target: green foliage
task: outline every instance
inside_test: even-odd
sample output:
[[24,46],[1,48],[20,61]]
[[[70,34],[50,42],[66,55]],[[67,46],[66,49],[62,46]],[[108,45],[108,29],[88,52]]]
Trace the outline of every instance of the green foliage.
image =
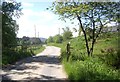
[[45,49],[45,47],[41,45],[36,45],[38,46],[34,45],[35,46],[31,45],[33,46],[28,46],[27,49],[23,49],[19,46],[15,49],[10,49],[8,48],[3,50],[2,53],[2,64],[3,66],[9,64],[15,63],[15,62],[20,60],[21,59],[35,55],[39,53]]
[[[97,41],[96,40],[95,47],[94,47],[94,51],[93,54],[97,55],[97,54],[99,55],[99,54],[106,54],[103,52],[106,51],[105,49],[110,48],[110,47],[114,49],[117,50],[118,46],[119,43],[118,43],[118,33],[108,33],[108,35],[107,35],[107,33],[104,34],[100,36]],[[105,34],[106,34],[106,35]],[[109,36],[108,36],[109,35]],[[99,46],[99,47],[98,47]]]
[[47,39],[47,43],[55,42],[54,41],[54,40],[52,36],[51,36]]
[[28,51],[29,49],[33,55],[35,55],[39,53],[45,49],[45,46],[41,45],[30,45],[32,46],[28,47]]
[[8,3],[10,2],[3,2],[2,5],[2,46],[4,50],[4,47],[11,47],[14,43],[14,45],[17,44],[16,38],[16,34],[18,30],[18,26],[15,20],[13,20],[13,17],[18,17],[18,19],[21,13],[21,7],[20,9],[21,4],[13,1],[14,2]]
[[[63,20],[65,20],[65,18],[70,18],[68,19],[75,20],[73,19],[77,18],[80,24],[80,29],[81,27],[82,31],[84,34],[86,45],[86,47],[88,55],[89,56],[93,54],[94,45],[96,40],[101,32],[101,29],[103,29],[105,25],[111,22],[111,21],[115,21],[116,23],[117,17],[115,17],[120,15],[118,15],[119,13],[117,12],[120,12],[119,8],[120,2],[109,2],[105,3],[101,2],[75,2],[74,0],[71,2],[66,2],[68,1],[60,2],[54,2],[52,5],[49,9],[50,9],[56,14],[60,15],[60,18]],[[91,28],[92,30],[92,32],[88,32],[85,29],[87,28]],[[91,38],[92,40],[90,41],[92,41],[90,45],[88,45],[88,40],[89,42]],[[88,33],[89,37],[87,37],[87,33]],[[114,11],[114,12],[112,11],[113,9]],[[64,35],[63,38],[64,40]]]
[[21,38],[21,44],[24,45],[33,45],[38,44],[42,44],[41,40],[39,39],[41,38],[36,38],[34,37],[32,38],[24,36]]
[[1,12],[2,16],[2,60],[3,64],[2,62],[3,65],[8,64],[14,63],[16,61],[25,57],[31,56],[31,53],[29,51],[21,49],[17,51],[18,50],[14,50],[17,48],[17,42],[16,35],[19,28],[17,27],[19,27],[16,22],[17,21],[13,19],[15,18],[19,18],[22,13],[21,12],[22,7],[21,9],[21,3],[17,3],[16,1],[11,0],[11,2],[5,2],[7,1],[2,2],[2,8]]
[[[97,54],[91,58],[88,58],[84,55],[86,54],[85,49],[83,45],[85,45],[85,41],[84,43],[82,40],[80,44],[79,41],[75,39],[71,42],[71,44],[73,48],[73,50],[71,50],[71,54],[70,61],[66,62],[66,53],[65,48],[61,50],[61,55],[65,68],[66,71],[70,80],[112,80],[119,79],[120,81],[120,70],[116,70],[114,66],[110,66],[115,64],[119,65],[118,61],[120,56],[119,53],[112,53],[113,50],[109,49],[107,50],[107,54],[101,54],[100,51],[103,47],[103,51],[106,47],[114,46],[113,48],[115,48],[115,43],[114,42],[118,39],[114,38],[115,36],[111,37],[113,33],[106,35],[108,34],[105,34],[107,38],[99,38],[99,41],[95,41],[102,31],[100,29],[104,28],[104,26],[108,23],[112,21],[120,21],[116,19],[116,14],[117,16],[119,11],[120,12],[119,8],[120,2],[109,2],[105,3],[101,2],[95,3],[97,2],[87,2],[89,3],[83,2],[74,2],[73,0],[73,3],[69,2],[56,2],[52,4],[51,10],[55,12],[56,14],[60,15],[61,19],[63,20],[66,18],[70,18],[72,21],[74,18],[78,18],[80,24],[83,32],[84,34],[85,39],[84,41],[86,40],[86,44],[88,43],[89,45],[85,46],[90,48],[88,49],[87,47],[87,52],[92,50],[95,43],[94,52],[92,53]],[[85,34],[87,34],[87,29],[85,32],[85,28],[89,28],[87,27],[92,28],[92,33],[89,33],[88,31],[87,40]],[[87,42],[88,36],[89,34],[90,36],[90,40],[92,37],[92,42]],[[63,43],[61,48],[65,47],[65,43],[64,45]],[[101,59],[102,55],[104,57],[102,61]],[[114,9],[114,13],[113,11]],[[102,36],[104,37],[104,35]],[[119,20],[119,17],[118,18]],[[93,47],[90,47],[91,46]]]
[[120,54],[119,53],[120,51],[115,49],[116,48],[110,47],[108,48],[106,48],[104,52],[104,55],[99,57],[101,58],[101,60],[109,66],[111,66],[117,69],[120,69]]
[[56,35],[52,38],[54,38],[54,42],[57,43],[62,43],[63,39],[64,38],[60,35]]
[[2,56],[2,65],[5,65],[14,63],[19,60],[26,57],[31,56],[33,55],[28,51],[25,51],[21,50],[17,51],[9,49],[5,49],[4,51],[3,49]]
[[63,40],[65,41],[71,39],[73,35],[72,34],[72,33],[68,27],[64,28],[63,27],[63,32],[64,30],[63,35]]
[[57,43],[62,43],[63,41],[70,40],[72,37],[72,33],[68,27],[64,28],[62,28],[63,30],[63,34],[61,35],[58,34],[52,37],[51,35],[47,40],[47,43],[54,43],[52,42]]
[[[21,3],[17,3],[16,1],[12,0],[9,2],[4,1],[2,4],[2,10],[0,5],[0,7],[2,16],[2,65],[4,65],[14,63],[19,60],[26,57],[34,55],[28,50],[28,48],[30,44],[29,37],[23,37],[21,41],[20,42],[20,44],[18,44],[19,42],[19,40],[17,43],[17,40],[16,35],[19,28],[17,27],[19,27],[16,22],[17,21],[13,19],[18,18],[19,18],[22,13],[21,12]],[[39,44],[40,42],[38,38],[34,41],[36,41],[35,43]],[[21,48],[16,45],[21,45],[22,45],[22,49],[19,49]],[[43,48],[42,48],[38,50],[43,50]],[[38,53],[38,51],[35,51],[35,53]]]
[[[75,38],[72,39],[68,41],[66,41],[61,44],[50,44],[56,46],[61,47],[61,60],[64,65],[64,67],[68,75],[68,77],[71,81],[83,80],[89,80],[93,82],[93,81],[100,80],[120,80],[120,55],[119,50],[117,46],[118,39],[117,38],[119,37],[115,37],[119,34],[117,33],[110,33],[110,37],[109,38],[106,34],[106,38],[99,38],[95,44],[95,49],[93,57],[88,57],[86,54],[85,46],[84,37],[82,36]],[[68,62],[66,61],[67,57],[66,53],[66,49],[65,45],[70,41],[71,43],[71,54]],[[105,50],[105,53],[101,53],[101,49]]]
[[67,77],[71,80],[93,80],[91,81],[100,80],[120,80],[120,73],[119,71],[109,67],[104,64],[102,64],[104,63],[98,60],[100,59],[94,58],[89,58],[84,61],[77,61],[67,62],[69,63],[65,62],[64,61],[64,66],[67,72],[69,77]]

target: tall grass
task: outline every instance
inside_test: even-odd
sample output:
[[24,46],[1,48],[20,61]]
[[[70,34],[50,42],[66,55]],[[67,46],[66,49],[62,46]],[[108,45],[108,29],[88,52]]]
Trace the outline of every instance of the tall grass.
[[43,45],[38,45],[34,46],[31,46],[27,49],[29,50],[35,55],[43,51],[45,48]]
[[4,66],[5,65],[14,63],[19,60],[26,57],[31,56],[33,55],[30,53],[31,52],[21,50],[17,51],[8,49],[7,50],[3,50],[2,55],[2,65]]
[[[73,81],[82,80],[88,80],[94,82],[92,81],[101,80],[120,80],[120,59],[119,50],[117,45],[118,41],[117,33],[106,33],[104,36],[104,34],[102,35],[98,38],[96,43],[95,43],[93,56],[92,57],[88,57],[86,51],[85,45],[84,38],[83,36],[75,38],[61,44],[54,44],[54,46],[58,46],[61,47],[61,59],[65,69],[68,75],[68,78]],[[71,54],[69,58],[69,61],[66,61],[67,54],[66,53],[66,43],[70,41],[71,43],[71,48],[72,46],[71,53]],[[101,50],[104,50],[104,52],[101,52]],[[118,52],[118,53],[115,52],[119,51]]]
[[67,73],[69,77],[67,77],[71,80],[120,80],[120,77],[119,70],[113,69],[115,68],[111,68],[107,66],[102,62],[100,61],[96,58],[89,58],[84,61],[76,61],[68,62],[64,62],[64,66]]
[[34,46],[28,47],[28,48],[23,50],[20,46],[14,49],[8,49],[8,48],[3,50],[2,53],[2,64],[3,66],[9,64],[15,63],[15,62],[24,58],[29,57],[35,55],[39,53],[45,49],[45,47],[41,45],[37,46],[35,48],[35,45],[33,49],[32,47]]

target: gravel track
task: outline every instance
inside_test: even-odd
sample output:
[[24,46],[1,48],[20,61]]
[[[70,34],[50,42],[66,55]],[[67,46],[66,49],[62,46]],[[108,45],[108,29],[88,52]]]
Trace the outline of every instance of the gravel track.
[[26,58],[20,61],[16,62],[16,64],[12,65],[9,66],[1,70],[1,75],[3,80],[7,80],[5,79],[12,80],[62,80],[67,79],[67,76],[64,70],[62,65],[61,64],[59,59],[60,53],[60,48],[52,46],[46,46],[46,49],[42,52],[38,54],[35,56]]

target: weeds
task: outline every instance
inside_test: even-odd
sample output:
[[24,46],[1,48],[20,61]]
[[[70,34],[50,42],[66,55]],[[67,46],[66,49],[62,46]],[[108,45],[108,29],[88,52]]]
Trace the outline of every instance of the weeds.
[[72,49],[71,48],[71,53],[68,63],[66,60],[66,51],[65,46],[67,42],[63,42],[62,44],[55,44],[56,45],[59,47],[61,47],[61,59],[65,69],[68,75],[68,77],[72,82],[80,80],[86,81],[90,81],[93,82],[99,80],[120,80],[120,52],[117,46],[118,38],[117,40],[116,34],[109,33],[104,36],[103,34],[99,39],[98,39],[96,43],[94,48],[94,52],[92,57],[88,57],[86,54],[86,49],[84,45],[85,45],[84,40],[82,37],[78,37],[70,40]]

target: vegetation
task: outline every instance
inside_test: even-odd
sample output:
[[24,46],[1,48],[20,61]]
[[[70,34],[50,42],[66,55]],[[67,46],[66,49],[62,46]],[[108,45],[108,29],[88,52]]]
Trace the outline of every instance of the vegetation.
[[[110,32],[106,31],[106,32],[102,31],[102,29],[107,27],[105,25],[113,21],[117,23],[120,23],[120,17],[119,13],[118,15],[120,2],[116,3],[117,2],[109,2],[105,3],[99,2],[98,3],[94,2],[83,2],[85,3],[77,2],[73,2],[75,1],[71,2],[54,2],[52,6],[50,8],[55,14],[59,14],[61,18],[61,19],[65,20],[65,18],[70,18],[68,19],[74,20],[76,17],[79,22],[80,27],[78,31],[79,31],[79,36],[75,38],[72,37],[72,33],[68,27],[64,28],[63,29],[63,34],[61,35],[50,36],[47,41],[48,45],[52,45],[57,46],[61,48],[61,57],[60,57],[63,64],[70,80],[89,80],[93,81],[100,80],[120,80],[120,50],[118,46],[118,41],[120,38],[116,36],[118,36],[119,32]],[[14,1],[12,1],[12,3],[7,2],[3,2],[2,5],[2,15],[3,19],[2,24],[2,45],[3,43],[2,50],[2,65],[5,65],[13,63],[23,58],[34,55],[38,53],[44,49],[39,38],[32,38],[36,41],[30,41],[30,37],[24,37],[20,40],[17,39],[16,34],[18,30],[18,26],[15,19],[14,21],[12,17],[16,17],[19,18],[22,13],[21,12],[21,4]],[[71,41],[70,48],[70,52],[69,61],[67,61],[66,44]],[[80,36],[80,35],[81,30],[82,31],[84,35]],[[73,30],[77,31],[75,28]]]
[[55,35],[54,38],[53,38],[55,43],[62,43],[63,39],[63,37],[62,36],[58,34],[59,35]]
[[[21,9],[22,9],[21,7],[21,3],[16,3],[18,2],[12,0],[9,2],[4,1],[2,4],[2,12],[1,10],[2,14],[2,63],[3,67],[5,65],[14,63],[19,60],[26,57],[34,55],[42,51],[44,48],[41,44],[41,43],[40,39],[36,38],[34,39],[33,37],[34,41],[31,42],[33,42],[32,45],[29,37],[24,37],[20,40],[19,41],[17,37],[16,37],[18,29],[19,29],[19,27],[16,22],[17,21],[13,19],[15,18],[19,18],[22,14]],[[33,47],[34,45],[34,49]],[[37,45],[39,46],[36,46]]]
[[[72,2],[62,1],[64,2],[57,2],[57,1],[53,3],[53,5],[48,9],[50,9],[56,14],[60,15],[60,18],[63,20],[65,20],[65,18],[69,18],[70,20],[74,20],[76,17],[79,22],[80,27],[84,35],[86,48],[88,56],[92,56],[94,48],[94,43],[95,45],[96,40],[101,32],[101,31],[105,26],[107,24],[114,21],[116,22],[119,10],[119,8],[118,8],[120,4],[119,2],[109,2],[105,3],[101,2],[97,3],[99,2],[77,2],[73,0]],[[91,29],[90,33],[91,32],[88,36],[92,37],[90,38],[91,40],[91,44],[89,46],[88,39],[86,29],[86,28],[90,28]],[[110,11],[113,10],[113,8],[115,12]]]
[[54,41],[52,36],[51,36],[47,39],[47,43],[55,42]]
[[[80,27],[78,31],[79,32],[79,36],[75,38],[71,39],[69,39],[61,44],[59,44],[53,43],[48,45],[54,45],[60,47],[61,47],[61,60],[64,65],[66,71],[68,75],[68,78],[73,81],[81,80],[89,80],[93,81],[100,80],[120,80],[120,58],[118,44],[119,37],[117,37],[119,32],[117,32],[117,30],[114,32],[105,31],[106,25],[107,24],[111,22],[116,22],[118,25],[120,17],[118,14],[119,10],[118,7],[120,4],[120,2],[109,2],[105,3],[101,2],[75,2],[74,0],[71,2],[65,2],[67,1],[59,2],[53,2],[52,6],[49,9],[54,12],[54,13],[59,15],[62,20],[64,20],[67,18],[71,19],[69,20],[74,20],[76,17],[79,22],[79,25]],[[67,56],[66,47],[65,45],[69,42],[71,42],[71,50],[70,48],[71,53],[69,57],[69,61],[67,61]],[[82,31],[83,32],[83,36],[80,36],[80,32]],[[77,31],[76,28],[73,28],[75,32]],[[112,12],[113,9],[116,12]]]
[[2,55],[2,64],[3,66],[14,63],[19,60],[26,57],[31,56],[33,55],[30,53],[31,52],[21,50],[17,51],[9,49],[7,50],[3,50]]
[[39,44],[40,45],[33,45],[29,47],[28,46],[28,50],[32,51],[30,52],[33,53],[33,55],[35,55],[43,51],[45,48],[43,45]]
[[65,27],[67,28],[63,28],[63,39],[64,41],[68,40],[72,38],[72,33],[69,28],[70,27]]
[[[120,57],[117,45],[118,45],[118,37],[115,37],[119,34],[117,33],[103,33],[98,39],[95,44],[95,51],[92,53],[95,54],[91,57],[88,57],[87,54],[85,46],[84,36],[80,36],[76,38],[74,38],[70,40],[72,49],[71,50],[71,54],[67,63],[66,58],[67,58],[66,53],[66,49],[65,45],[69,42],[67,41],[63,42],[62,44],[58,44],[54,43],[48,45],[52,45],[56,46],[61,47],[61,60],[68,75],[68,78],[73,81],[78,80],[89,80],[93,81],[100,80],[120,80]],[[105,52],[100,51],[102,50],[105,50]]]
[[58,34],[54,36],[51,36],[47,39],[47,43],[63,43],[61,42],[66,41],[72,39],[72,34],[71,30],[67,27],[66,28],[62,28],[63,30],[63,34],[62,35]]
[[15,20],[14,21],[12,17],[14,17],[12,16],[19,18],[19,17],[22,13],[21,12],[21,7],[20,9],[21,4],[13,1],[12,3],[7,2],[3,2],[2,5],[2,49],[4,50],[6,48],[15,47],[15,44],[17,44],[16,38],[16,34],[18,30],[18,26]]

